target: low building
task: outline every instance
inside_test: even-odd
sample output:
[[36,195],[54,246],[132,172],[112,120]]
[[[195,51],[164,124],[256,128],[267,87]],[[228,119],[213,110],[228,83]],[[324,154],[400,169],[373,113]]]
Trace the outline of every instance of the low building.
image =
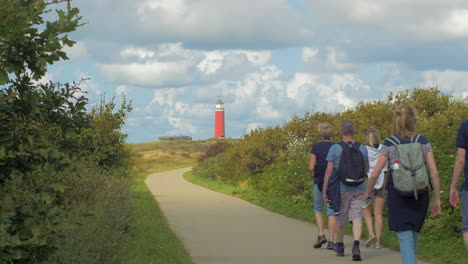
[[188,136],[160,136],[159,139],[161,141],[187,141],[192,140],[192,137]]

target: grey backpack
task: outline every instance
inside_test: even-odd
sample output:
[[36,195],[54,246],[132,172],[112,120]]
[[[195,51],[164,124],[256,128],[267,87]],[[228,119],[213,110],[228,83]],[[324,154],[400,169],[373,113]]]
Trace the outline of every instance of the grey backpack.
[[410,139],[410,143],[405,144],[401,144],[401,141],[396,136],[392,136],[386,139],[393,144],[396,148],[400,166],[399,169],[392,169],[392,177],[395,188],[404,196],[410,196],[414,195],[415,199],[418,200],[418,194],[427,191],[430,183],[428,173],[425,165],[425,161],[420,143],[418,142],[421,135],[417,134]]

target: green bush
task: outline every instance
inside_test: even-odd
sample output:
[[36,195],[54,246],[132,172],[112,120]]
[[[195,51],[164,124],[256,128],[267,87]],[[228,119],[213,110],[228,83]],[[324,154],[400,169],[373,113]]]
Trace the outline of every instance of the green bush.
[[130,199],[128,184],[124,182],[113,180],[111,179],[121,177],[121,175],[110,175],[112,172],[102,170],[97,167],[93,168],[87,167],[79,170],[85,172],[89,175],[83,175],[75,189],[69,192],[70,197],[68,198],[71,205],[63,220],[64,231],[53,242],[56,249],[52,255],[44,263],[120,263],[119,257],[119,253],[126,244],[129,238],[129,227],[133,219],[133,205]]
[[283,197],[296,197],[301,196],[306,197],[307,193],[311,192],[312,186],[312,178],[311,174],[301,161],[296,161],[283,165],[274,165],[270,167],[264,172],[255,176],[252,182],[252,187],[270,194],[272,194]]
[[123,143],[125,136],[120,130],[124,123],[126,114],[131,108],[125,99],[119,110],[113,102],[102,102],[97,108],[87,111],[87,98],[77,95],[81,83],[65,84],[37,84],[32,80],[38,80],[46,73],[47,65],[67,57],[62,50],[63,45],[71,46],[75,43],[68,39],[67,33],[74,31],[79,24],[78,9],[67,6],[66,10],[57,10],[58,18],[54,21],[45,21],[44,17],[46,5],[43,1],[5,0],[0,2],[0,10],[2,17],[0,21],[0,127],[0,207],[0,263],[94,263],[112,263],[129,233],[125,231],[133,211],[128,204],[128,182],[131,176],[130,152]]
[[205,155],[201,155],[198,159],[199,164],[200,163],[207,159],[212,158],[213,158],[218,155],[218,154],[223,153],[229,148],[229,142],[225,141],[217,141],[213,144],[209,145],[207,149],[204,154]]

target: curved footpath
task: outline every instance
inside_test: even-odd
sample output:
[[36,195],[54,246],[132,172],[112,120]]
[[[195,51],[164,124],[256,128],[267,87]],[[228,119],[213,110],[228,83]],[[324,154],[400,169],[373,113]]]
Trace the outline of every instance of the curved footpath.
[[[190,168],[152,174],[146,179],[146,183],[158,202],[171,227],[182,240],[196,264],[287,264],[318,263],[322,264],[351,263],[351,247],[352,239],[349,235],[345,237],[345,257],[336,257],[334,252],[324,249],[314,249],[312,245],[315,241],[317,234],[317,230],[314,224],[286,217],[269,211],[240,199],[209,190],[188,182],[182,177],[183,173],[191,169]],[[361,247],[362,263],[394,264],[401,263],[399,253],[386,249],[369,249]]]

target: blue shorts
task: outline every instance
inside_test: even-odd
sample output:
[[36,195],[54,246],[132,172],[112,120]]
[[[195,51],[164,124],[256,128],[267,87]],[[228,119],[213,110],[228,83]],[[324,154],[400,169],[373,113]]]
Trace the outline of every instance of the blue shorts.
[[460,195],[461,193],[461,198],[462,216],[462,223],[461,232],[463,233],[468,232],[468,190],[461,190]]
[[[323,213],[323,208],[324,202],[322,192],[318,189],[318,185],[316,184],[314,184],[314,191],[313,189],[314,195],[314,212],[321,213]],[[327,205],[327,216],[334,216],[334,213],[332,209],[330,209],[328,202]]]

